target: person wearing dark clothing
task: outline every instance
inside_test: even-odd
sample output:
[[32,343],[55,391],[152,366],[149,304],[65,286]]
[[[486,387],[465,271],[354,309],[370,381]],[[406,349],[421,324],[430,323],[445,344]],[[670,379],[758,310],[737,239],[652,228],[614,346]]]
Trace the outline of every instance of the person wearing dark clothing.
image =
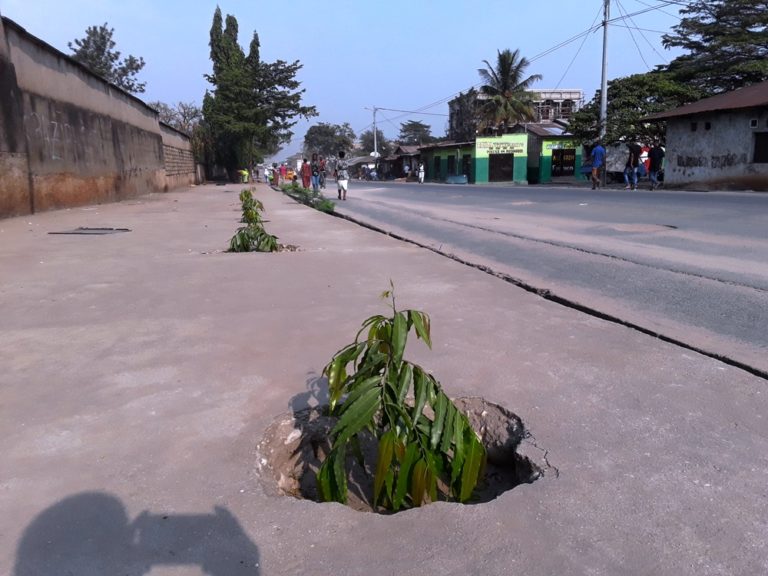
[[665,152],[658,142],[654,142],[654,143],[648,154],[650,163],[649,168],[649,172],[651,185],[650,189],[653,190],[659,187],[658,176],[662,169],[663,165],[663,160],[665,156]]
[[640,161],[640,156],[642,152],[640,145],[636,143],[629,143],[627,146],[629,153],[624,172],[625,189],[635,190],[638,179],[638,168]]

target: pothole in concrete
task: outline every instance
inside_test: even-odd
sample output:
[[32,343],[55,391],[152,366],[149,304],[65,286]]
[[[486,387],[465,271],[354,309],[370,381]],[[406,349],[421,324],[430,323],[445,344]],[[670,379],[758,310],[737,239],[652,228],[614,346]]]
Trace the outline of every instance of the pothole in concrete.
[[[330,449],[328,437],[336,419],[327,415],[327,405],[281,415],[269,426],[257,449],[257,462],[261,481],[267,494],[288,496],[320,502],[315,475]],[[458,408],[466,414],[471,424],[487,451],[487,461],[483,475],[469,504],[486,503],[518,485],[535,482],[543,473],[543,469],[518,451],[519,445],[528,435],[520,418],[505,408],[477,397],[453,399]],[[359,511],[372,512],[373,474],[376,460],[377,444],[373,434],[363,438],[360,444],[364,466],[360,465],[358,459],[350,455],[347,462],[349,492],[348,506]]]

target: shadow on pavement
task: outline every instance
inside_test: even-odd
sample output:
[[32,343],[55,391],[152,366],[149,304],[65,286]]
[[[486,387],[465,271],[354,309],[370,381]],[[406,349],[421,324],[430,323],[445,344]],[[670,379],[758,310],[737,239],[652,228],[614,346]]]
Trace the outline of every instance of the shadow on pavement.
[[159,565],[197,565],[207,574],[214,576],[256,576],[260,573],[258,548],[245,533],[236,518],[225,508],[215,507],[213,513],[194,515],[155,514],[145,511],[130,523],[122,502],[113,495],[97,492],[85,492],[68,497],[40,513],[26,529],[18,545],[14,576],[55,576],[66,575],[89,576],[139,576]]

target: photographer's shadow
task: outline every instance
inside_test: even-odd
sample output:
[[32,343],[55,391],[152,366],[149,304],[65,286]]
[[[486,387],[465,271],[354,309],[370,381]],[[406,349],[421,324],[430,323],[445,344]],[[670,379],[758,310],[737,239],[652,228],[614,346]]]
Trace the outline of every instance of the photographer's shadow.
[[109,574],[124,576],[144,575],[157,565],[197,565],[207,574],[215,576],[256,576],[260,573],[258,548],[248,537],[235,517],[225,508],[215,507],[212,513],[195,515],[156,514],[146,511],[130,522],[124,507],[118,498],[107,493],[89,492],[71,496],[46,509],[34,519],[25,531],[18,545],[14,576],[59,576],[65,574],[80,576],[102,576]]

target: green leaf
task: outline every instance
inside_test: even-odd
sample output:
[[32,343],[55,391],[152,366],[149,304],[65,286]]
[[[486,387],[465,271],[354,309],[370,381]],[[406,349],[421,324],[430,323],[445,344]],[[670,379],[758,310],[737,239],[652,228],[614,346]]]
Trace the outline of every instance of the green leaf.
[[446,395],[440,391],[437,396],[437,400],[435,408],[435,415],[431,430],[430,439],[430,446],[433,450],[436,449],[441,439],[441,437],[444,427],[448,404],[450,402]]
[[402,361],[403,356],[407,340],[408,327],[405,315],[401,312],[395,312],[392,330],[392,352],[394,365],[399,365]]
[[330,474],[331,468],[330,461],[330,455],[322,464],[317,474],[318,487],[321,500],[326,502],[334,500],[331,484],[332,480]]
[[454,405],[450,400],[446,408],[445,425],[440,446],[440,452],[447,455],[453,441],[453,432],[455,420],[455,414],[457,410]]
[[346,504],[347,500],[347,483],[345,462],[346,460],[346,451],[342,445],[342,449],[334,456],[333,465],[333,475],[336,486],[336,501]]
[[461,488],[458,501],[465,502],[470,498],[479,478],[480,471],[483,465],[485,457],[485,451],[483,446],[477,439],[470,427],[465,435],[465,442],[467,447],[466,454],[461,477]]
[[335,438],[334,445],[343,445],[353,435],[357,433],[370,423],[380,406],[381,402],[380,391],[378,385],[366,390],[366,391],[347,407],[345,402],[345,410],[332,432]]
[[409,363],[405,363],[400,370],[397,394],[397,402],[402,406],[413,383],[413,366]]
[[464,436],[464,429],[466,425],[463,414],[457,409],[454,417],[453,436],[454,450],[451,473],[451,486],[455,485],[460,476],[465,457]]
[[330,364],[328,364],[324,370],[328,380],[329,390],[329,400],[331,412],[333,411],[337,403],[342,396],[344,391],[343,385],[346,379],[346,370],[342,355],[338,355],[333,358]]
[[414,372],[414,379],[415,401],[413,412],[413,420],[418,421],[426,402],[432,382],[423,371],[420,367],[415,367]]
[[414,464],[411,476],[411,488],[410,493],[414,506],[418,507],[422,505],[427,488],[427,478],[428,466],[424,459],[420,459]]
[[417,445],[412,443],[407,446],[404,457],[399,469],[396,480],[395,492],[392,504],[395,511],[399,510],[407,493],[408,487],[408,483],[410,472],[418,454],[418,449]]
[[392,429],[383,434],[379,441],[378,450],[378,456],[374,478],[374,485],[373,504],[375,508],[378,503],[381,490],[386,480],[386,475],[392,469],[390,468],[392,461],[394,452],[395,434]]
[[409,310],[408,312],[410,319],[416,330],[417,337],[421,339],[431,348],[432,345],[430,331],[430,320],[428,315],[422,312],[414,310]]

